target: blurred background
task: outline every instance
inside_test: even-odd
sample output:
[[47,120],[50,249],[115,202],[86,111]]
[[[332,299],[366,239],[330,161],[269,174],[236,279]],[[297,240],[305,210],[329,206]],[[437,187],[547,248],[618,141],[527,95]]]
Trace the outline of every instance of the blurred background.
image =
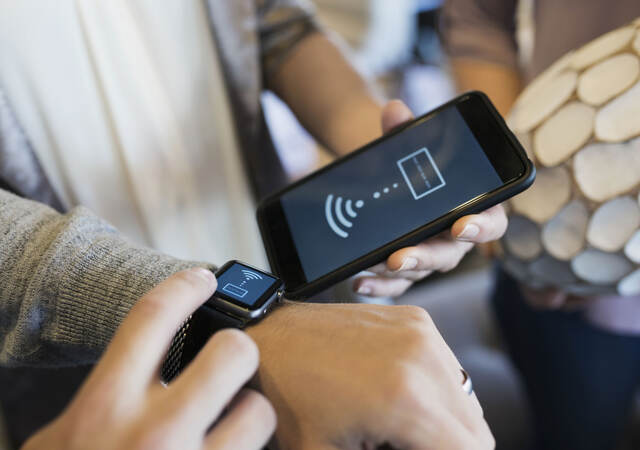
[[[375,79],[380,92],[387,98],[398,98],[404,100],[417,115],[432,109],[455,96],[455,89],[447,71],[446,61],[441,49],[437,33],[438,11],[442,0],[396,0],[392,2],[381,0],[316,0],[317,15],[323,24],[345,42],[346,51],[357,68],[368,77]],[[284,164],[290,176],[297,178],[328,162],[330,157],[301,127],[286,106],[273,95],[266,92],[263,98],[268,123]]]
[[[531,416],[522,385],[502,343],[489,303],[493,285],[493,263],[476,250],[466,257],[462,264],[452,272],[432,275],[398,299],[396,303],[421,305],[428,310],[444,337],[474,381],[474,386],[497,442],[497,448],[502,450],[523,449],[532,443]],[[400,98],[419,116],[457,95],[447,58],[438,35],[439,11],[443,3],[439,0],[314,0],[320,20],[344,40],[352,60],[361,72],[376,80],[376,84],[385,98]],[[297,178],[327,163],[331,158],[297,123],[295,118],[276,97],[267,93],[263,99],[269,125],[282,160],[291,177]],[[520,62],[524,65],[533,57],[534,27],[534,0],[519,0],[516,12],[516,36]],[[640,412],[636,415],[619,450],[640,449]]]
[[[403,99],[417,116],[452,98],[455,91],[437,33],[439,0],[314,0],[320,20],[344,40],[348,52],[359,70],[375,79],[378,87],[385,97]],[[523,449],[531,439],[528,408],[519,380],[504,351],[487,303],[492,285],[492,264],[477,253],[471,253],[459,268],[445,275],[434,275],[413,288],[400,299],[398,303],[422,305],[430,312],[444,337],[474,380],[474,385],[500,449]],[[297,178],[327,163],[331,158],[301,127],[288,109],[273,94],[265,93],[263,99],[267,120],[283,162],[291,178]],[[30,385],[15,385],[10,390],[19,392],[27,400],[19,409],[4,410],[5,421],[0,420],[0,449],[15,449],[37,428],[55,416],[71,396],[72,392],[48,390],[46,385],[36,393]],[[518,11],[518,36],[521,58],[527,58],[531,47],[531,0],[523,0]],[[623,449],[640,448],[640,442],[630,432]],[[56,387],[56,378],[64,381],[69,374],[61,370],[47,382]]]
[[[443,5],[440,0],[314,0],[321,22],[346,42],[346,50],[359,70],[374,79],[384,97],[402,99],[418,116],[453,98],[456,90],[438,34],[439,9]],[[500,449],[523,449],[531,442],[528,409],[517,375],[501,345],[488,302],[493,282],[491,262],[477,252],[472,252],[454,272],[432,275],[396,301],[402,304],[413,304],[425,307],[433,317],[445,339],[473,378],[475,388]],[[272,94],[265,93],[263,101],[268,123],[281,158],[291,177],[298,178],[330,161],[331,157],[303,130],[287,107]],[[531,0],[520,1],[518,36],[523,59],[531,45]]]
[[[438,13],[442,0],[314,0],[320,20],[346,43],[346,50],[360,71],[376,80],[377,86],[385,97],[403,99],[417,116],[451,99],[455,91],[437,33]],[[458,270],[445,276],[433,276],[407,293],[397,302],[424,306],[431,313],[445,338],[472,376],[487,417],[501,449],[520,449],[529,441],[526,404],[516,376],[500,346],[487,303],[491,285],[491,266],[479,254],[471,254]],[[291,178],[297,178],[327,163],[331,157],[303,130],[287,107],[272,94],[265,93],[263,99],[267,120],[283,162]],[[5,411],[7,427],[0,420],[0,450],[17,448],[34,429],[54,417],[70,397],[71,392],[48,390],[46,385],[35,393],[30,385],[11,387],[21,392],[25,402],[19,409]],[[68,381],[69,373],[61,370],[46,383],[52,387],[76,383],[58,383],[63,380]]]

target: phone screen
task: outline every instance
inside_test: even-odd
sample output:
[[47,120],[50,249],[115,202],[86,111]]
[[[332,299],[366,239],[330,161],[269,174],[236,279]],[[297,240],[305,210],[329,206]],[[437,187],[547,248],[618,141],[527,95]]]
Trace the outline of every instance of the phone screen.
[[440,217],[470,200],[500,187],[504,183],[457,107],[448,107],[313,177],[282,195],[281,205],[306,281],[311,282]]

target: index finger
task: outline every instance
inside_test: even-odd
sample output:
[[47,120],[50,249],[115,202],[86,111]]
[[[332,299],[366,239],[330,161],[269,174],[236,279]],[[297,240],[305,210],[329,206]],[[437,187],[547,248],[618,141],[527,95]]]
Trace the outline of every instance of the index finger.
[[449,238],[433,237],[413,247],[407,247],[397,251],[390,256],[387,261],[387,266],[392,270],[400,271],[411,270],[447,271],[455,268],[465,254],[473,248],[473,244],[468,242],[454,241]]
[[156,376],[161,361],[174,335],[179,327],[195,309],[207,300],[215,292],[217,282],[213,273],[205,268],[195,268],[176,273],[144,295],[134,306],[119,328],[94,372],[93,379],[99,379],[103,376],[109,378],[111,383],[116,383],[121,390],[133,389],[132,382],[139,389],[146,387],[150,380]]
[[451,229],[451,236],[460,241],[479,243],[484,243],[500,239],[506,231],[508,223],[505,211],[502,205],[496,205],[491,208],[479,214],[464,216],[454,223]]

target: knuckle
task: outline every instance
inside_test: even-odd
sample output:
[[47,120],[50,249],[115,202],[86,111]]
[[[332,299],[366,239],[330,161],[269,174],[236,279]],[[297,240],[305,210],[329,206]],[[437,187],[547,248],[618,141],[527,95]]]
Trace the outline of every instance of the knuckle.
[[[96,408],[96,405],[101,405],[101,398],[91,395],[79,399],[74,402],[63,416],[64,420],[60,421],[66,425],[65,429],[75,434],[82,434],[93,431],[96,424],[102,421],[110,420],[109,416],[104,414],[106,408]],[[101,413],[97,414],[99,410]]]
[[421,378],[418,371],[410,364],[402,364],[389,371],[389,375],[386,381],[385,389],[383,389],[385,404],[394,411],[415,411],[419,406],[419,387],[421,383]]
[[151,321],[161,313],[165,307],[165,298],[157,294],[150,292],[140,299],[133,307],[129,315],[139,314],[142,317],[148,318]]
[[494,437],[490,432],[489,434],[486,441],[486,448],[490,450],[491,450],[495,449],[496,445],[496,442]]
[[496,446],[496,442],[494,437],[487,423],[483,420],[482,426],[480,428],[478,441],[483,444],[482,449],[494,449]]
[[426,270],[422,270],[417,272],[416,271],[414,281],[418,281],[423,279],[427,277],[431,272]]
[[399,354],[403,357],[405,362],[412,363],[416,363],[423,360],[426,356],[431,357],[433,352],[432,336],[426,327],[418,325],[407,329],[404,336],[405,350]]
[[429,327],[433,326],[433,321],[431,317],[425,309],[419,306],[411,305],[405,305],[401,306],[397,306],[397,308],[401,308],[401,313],[411,322],[415,324],[419,324],[424,326]]
[[226,347],[233,355],[240,358],[257,367],[259,360],[259,351],[256,344],[248,334],[236,329],[227,329],[217,332],[211,339],[218,345]]
[[495,436],[494,438],[493,434],[489,433],[488,446],[488,448],[492,450],[495,449],[497,444],[496,443]]
[[453,255],[450,258],[445,264],[443,264],[439,271],[442,272],[448,272],[452,270],[457,267],[462,259],[471,248],[473,248],[473,244],[468,243],[464,243],[465,245],[458,251]]
[[134,450],[162,450],[170,448],[168,445],[168,437],[167,428],[158,426],[154,427],[151,427],[144,423],[140,423],[134,427],[127,441],[127,448]]
[[430,270],[436,266],[436,261],[434,256],[432,252],[428,251],[428,244],[425,244],[425,249],[426,251],[421,254],[419,258],[420,263],[419,268],[426,270]]
[[178,283],[183,283],[189,287],[192,288],[200,289],[206,286],[206,284],[202,277],[198,275],[192,270],[184,270],[174,274],[170,279]]
[[426,355],[431,355],[439,353],[438,342],[438,333],[437,328],[432,318],[425,309],[417,306],[408,306],[405,314],[408,319],[401,331],[403,344],[403,351],[399,354],[404,355],[406,361],[412,362],[421,359]]
[[458,262],[456,261],[452,261],[447,264],[442,266],[439,271],[439,272],[444,273],[448,272],[454,269],[458,264]]
[[275,430],[277,419],[275,409],[265,396],[253,390],[246,390],[247,400],[250,404],[253,411],[256,417],[265,427],[270,433]]
[[479,450],[494,449],[496,444],[492,433],[484,417],[478,416],[465,426],[470,433],[470,436],[477,445],[473,447]]

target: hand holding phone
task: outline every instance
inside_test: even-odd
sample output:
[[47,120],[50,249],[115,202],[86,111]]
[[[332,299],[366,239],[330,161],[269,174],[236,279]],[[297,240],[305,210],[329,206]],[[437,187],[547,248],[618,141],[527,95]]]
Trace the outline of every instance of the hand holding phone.
[[[263,201],[258,210],[258,220],[269,258],[274,270],[284,281],[288,298],[305,298],[382,261],[404,247],[417,246],[427,238],[438,235],[464,216],[481,213],[527,188],[535,177],[535,170],[522,148],[486,96],[474,91],[461,96],[429,113],[394,130],[385,136],[338,160]],[[477,240],[481,231],[471,229]]]
[[[390,255],[386,261],[368,269],[371,275],[357,277],[353,284],[353,290],[361,295],[376,297],[396,297],[402,295],[413,283],[422,279],[434,272],[445,272],[454,269],[466,254],[477,244],[486,243],[500,239],[507,230],[508,220],[504,209],[500,204],[478,214],[467,215],[457,220],[449,230],[443,232],[416,245],[403,248]],[[390,133],[396,128],[414,119],[411,111],[401,100],[392,100],[384,108],[382,114],[382,130],[384,134]]]

